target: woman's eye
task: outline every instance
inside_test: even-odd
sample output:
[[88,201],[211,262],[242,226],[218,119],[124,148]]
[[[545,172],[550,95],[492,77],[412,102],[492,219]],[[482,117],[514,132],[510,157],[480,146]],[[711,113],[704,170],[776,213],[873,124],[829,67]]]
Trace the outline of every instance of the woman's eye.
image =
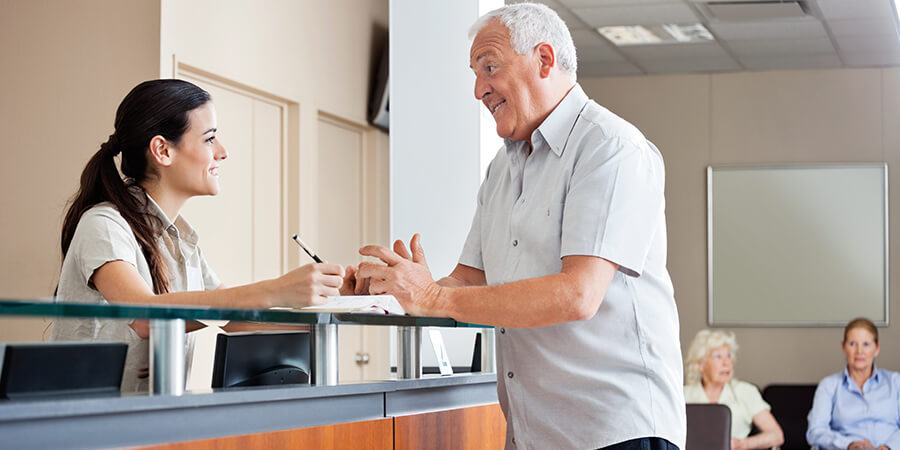
[[210,138],[206,139],[207,144],[208,143],[212,143],[215,140],[215,136],[211,136]]

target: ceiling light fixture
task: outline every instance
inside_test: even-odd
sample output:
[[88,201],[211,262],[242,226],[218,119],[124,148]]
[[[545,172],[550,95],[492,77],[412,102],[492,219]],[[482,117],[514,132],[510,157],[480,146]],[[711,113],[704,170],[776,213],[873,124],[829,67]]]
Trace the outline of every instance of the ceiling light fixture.
[[653,25],[608,26],[597,28],[598,32],[617,46],[647,45],[673,43],[692,43],[713,41],[715,37],[700,23],[684,25],[673,24]]

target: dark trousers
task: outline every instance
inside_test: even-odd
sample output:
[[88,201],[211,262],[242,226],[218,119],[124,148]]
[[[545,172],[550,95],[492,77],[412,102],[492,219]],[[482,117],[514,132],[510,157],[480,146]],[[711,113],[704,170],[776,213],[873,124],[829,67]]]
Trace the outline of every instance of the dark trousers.
[[664,439],[656,437],[645,437],[621,442],[598,450],[679,450],[677,446]]

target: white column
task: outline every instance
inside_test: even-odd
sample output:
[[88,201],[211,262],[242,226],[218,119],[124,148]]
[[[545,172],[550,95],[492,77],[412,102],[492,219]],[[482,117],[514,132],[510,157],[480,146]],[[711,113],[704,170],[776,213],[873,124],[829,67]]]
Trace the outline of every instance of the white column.
[[499,140],[483,139],[482,127],[487,126],[486,135],[493,133],[494,125],[489,115],[484,122],[479,110],[482,106],[474,97],[474,76],[469,67],[469,50],[468,29],[481,13],[503,5],[503,0],[446,0],[442,1],[390,0],[390,206],[390,237],[408,242],[413,233],[420,233],[432,273],[437,278],[447,275],[456,265],[475,210],[478,187],[483,176],[482,154],[489,159],[499,147]]
[[[480,15],[503,5],[503,0],[390,0],[390,237],[408,242],[414,233],[420,233],[432,275],[437,279],[448,275],[457,264],[476,206],[478,189],[489,161],[503,142],[496,136],[494,120],[474,97],[474,75],[469,68],[469,28]],[[454,364],[467,364],[472,354],[473,330],[443,330],[447,350]],[[427,365],[436,365],[435,357],[424,351],[420,360]],[[431,348],[428,333],[424,333],[423,348]],[[391,361],[397,362],[397,348],[392,344]]]

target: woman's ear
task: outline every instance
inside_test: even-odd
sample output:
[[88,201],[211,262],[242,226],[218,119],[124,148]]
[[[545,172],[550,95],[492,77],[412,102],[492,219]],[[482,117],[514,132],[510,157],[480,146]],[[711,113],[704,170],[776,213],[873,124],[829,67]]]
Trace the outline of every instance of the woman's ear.
[[149,151],[150,159],[156,162],[157,165],[165,167],[171,165],[173,156],[170,144],[164,137],[157,135],[152,138],[149,145]]

